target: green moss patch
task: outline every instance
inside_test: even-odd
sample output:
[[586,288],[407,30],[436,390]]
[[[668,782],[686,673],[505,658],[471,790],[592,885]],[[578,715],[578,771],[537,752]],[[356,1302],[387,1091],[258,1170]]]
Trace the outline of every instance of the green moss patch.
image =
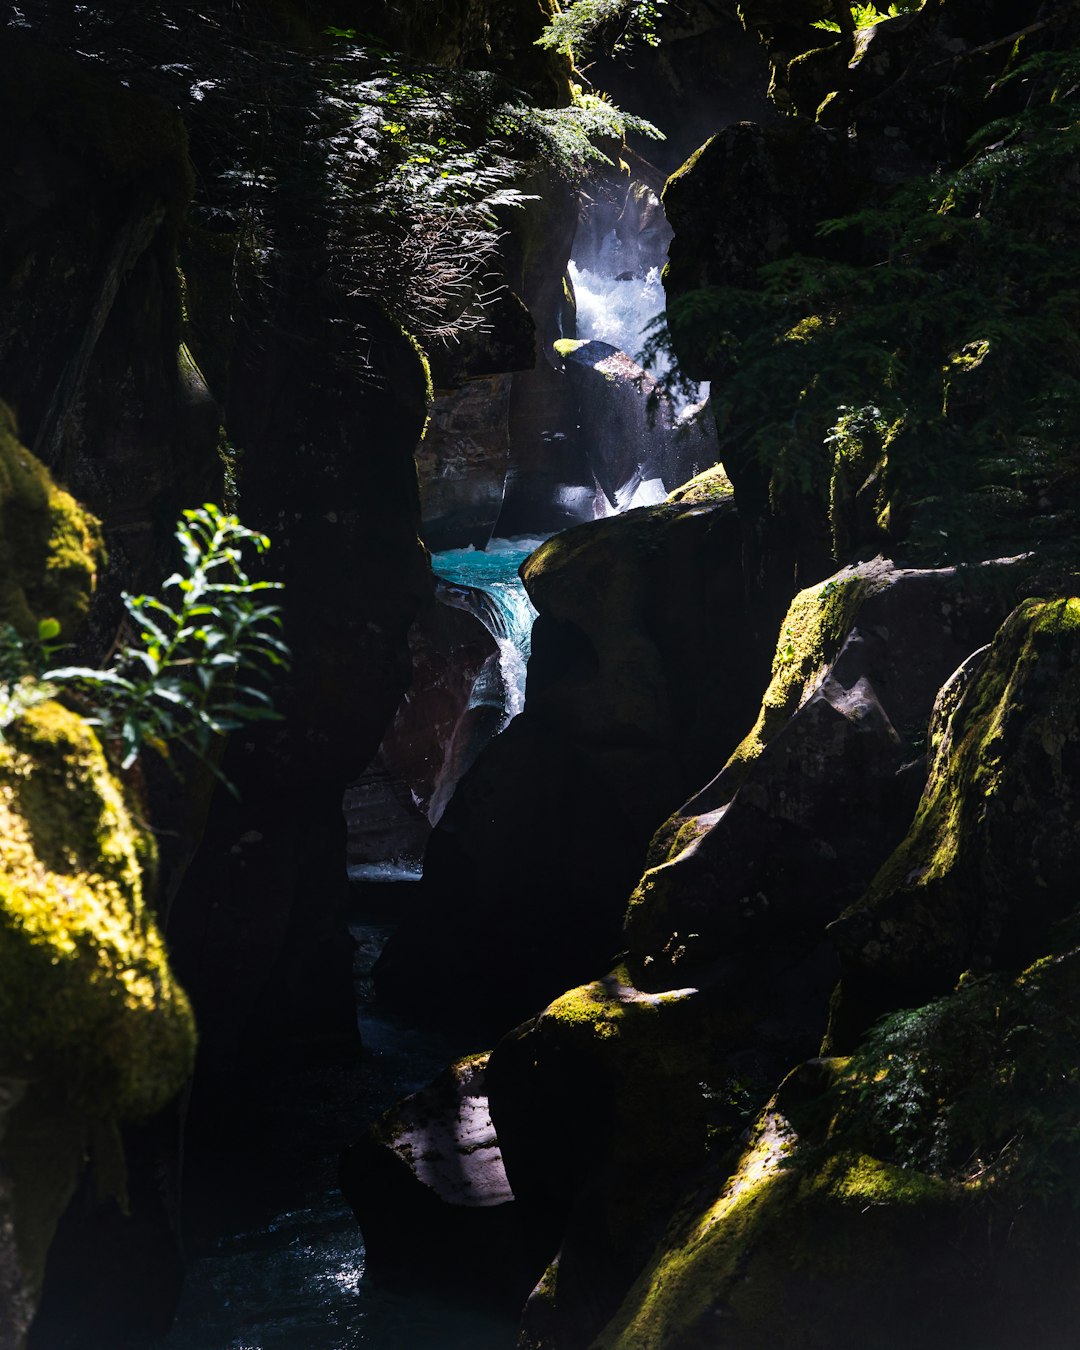
[[669,502],[689,505],[716,502],[734,496],[734,489],[722,463],[716,463],[670,493],[667,498]]
[[927,782],[911,831],[878,873],[864,898],[831,927],[854,982],[883,982],[897,990],[896,1002],[924,1002],[927,995],[946,991],[964,969],[1028,961],[1051,946],[1051,928],[1076,912],[1075,878],[1080,861],[1080,806],[1076,772],[1080,743],[1080,599],[1026,600],[1010,615],[991,644],[983,666],[960,692],[945,690],[931,729],[931,763]]
[[36,637],[39,619],[57,619],[64,637],[70,636],[86,612],[98,572],[105,560],[99,522],[54,484],[45,467],[18,441],[14,418],[9,408],[0,402],[0,623],[11,624],[23,637]]
[[[1067,1192],[1034,1204],[1027,1185],[998,1186],[975,1168],[964,1178],[929,1160],[901,1162],[889,1133],[869,1130],[856,1082],[887,1097],[895,1061],[871,1041],[850,1060],[805,1066],[819,1089],[807,1094],[797,1070],[759,1118],[735,1172],[727,1181],[707,1181],[687,1199],[594,1350],[773,1350],[835,1350],[842,1346],[897,1350],[916,1344],[941,1350],[970,1345],[1019,1350],[1029,1336],[1064,1350],[1078,1303],[1074,1282],[1066,1277],[1080,1249],[1073,1199]],[[988,1066],[1007,1079],[1009,1056],[961,1065],[968,1006],[954,1007],[954,1071],[932,1087],[947,1094],[936,1106],[963,1109],[964,1096]],[[861,1114],[862,1131],[853,1128],[853,1114]]]
[[733,753],[724,771],[733,792],[742,782],[750,765],[757,759],[768,742],[817,687],[851,629],[857,610],[867,592],[868,582],[858,566],[844,569],[825,582],[802,590],[793,599],[780,629],[770,678],[755,725]]
[[145,904],[143,873],[153,858],[153,842],[135,823],[93,730],[80,718],[55,703],[43,703],[11,726],[0,749],[0,1069],[21,1076],[62,1075],[87,1111],[126,1117],[148,1116],[177,1092],[192,1070],[194,1028],[190,1005],[169,970],[164,944]]

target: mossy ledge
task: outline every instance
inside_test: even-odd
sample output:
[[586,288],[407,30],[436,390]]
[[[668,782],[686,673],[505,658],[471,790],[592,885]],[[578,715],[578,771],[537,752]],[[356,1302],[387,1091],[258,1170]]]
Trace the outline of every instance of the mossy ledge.
[[967,981],[939,1003],[897,1014],[869,1035],[851,1058],[808,1061],[790,1074],[757,1121],[733,1176],[713,1173],[684,1203],[614,1319],[592,1345],[597,1350],[844,1350],[848,1347],[1013,1350],[1032,1344],[1063,1350],[1074,1344],[1078,1297],[1074,1274],[1080,1239],[1076,1218],[1076,1177],[1069,1157],[1078,1090],[1075,1057],[1078,952],[1039,961],[1012,982],[996,977]]

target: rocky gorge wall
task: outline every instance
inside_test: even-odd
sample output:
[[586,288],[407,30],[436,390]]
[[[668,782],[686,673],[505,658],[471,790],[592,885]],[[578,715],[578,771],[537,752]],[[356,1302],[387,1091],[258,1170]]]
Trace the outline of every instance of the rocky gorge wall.
[[[1074,1308],[1076,622],[1075,565],[1025,547],[969,565],[909,566],[903,509],[886,516],[870,464],[840,532],[822,496],[789,490],[721,418],[724,465],[656,505],[557,535],[524,569],[539,616],[525,710],[475,761],[438,824],[417,909],[387,948],[377,976],[384,1002],[471,1028],[486,1049],[398,1108],[347,1156],[342,1182],[370,1239],[372,1265],[457,1278],[483,1297],[525,1306],[522,1347],[987,1344],[1069,1346]],[[168,1322],[182,1268],[176,1245],[180,1106],[152,1114],[185,1080],[192,1055],[189,997],[202,1040],[188,1139],[251,1126],[241,1107],[252,1075],[269,1082],[282,1056],[356,1044],[344,911],[342,792],[373,756],[425,651],[417,619],[436,627],[413,454],[438,393],[430,454],[470,486],[432,509],[443,519],[481,497],[469,530],[489,531],[498,495],[483,467],[523,428],[520,492],[498,499],[512,522],[573,479],[543,437],[567,381],[552,360],[573,205],[552,186],[504,248],[514,292],[496,334],[429,363],[396,321],[322,269],[325,228],[282,193],[264,258],[240,229],[212,229],[190,206],[200,175],[216,170],[213,128],[28,34],[4,29],[10,198],[0,237],[0,393],[11,405],[0,484],[0,621],[57,617],[94,659],[114,642],[120,589],[154,586],[177,508],[221,491],[236,471],[244,520],[273,536],[269,575],[285,582],[293,667],[276,692],[286,719],[235,735],[222,760],[238,801],[195,764],[121,781],[81,718],[46,704],[1,744],[3,960],[68,950],[40,902],[61,888],[110,927],[80,926],[76,952],[104,953],[120,928],[121,987],[97,977],[43,1000],[36,974],[0,985],[0,1293],[18,1346],[38,1304],[38,1344],[144,1344]],[[719,132],[670,182],[664,197],[675,229],[669,294],[733,280],[752,289],[758,264],[814,245],[819,219],[855,207],[883,181],[953,154],[981,116],[972,101],[1000,76],[1016,7],[944,1],[855,37],[847,6],[742,6],[762,49],[740,46],[759,106],[767,58],[775,112]],[[537,6],[454,4],[381,14],[380,35],[450,69],[499,65],[560,103],[566,67],[534,50]],[[732,37],[731,6],[694,6],[682,51],[702,56],[692,80],[675,54],[658,101],[690,99]],[[324,27],[372,17],[283,6],[276,21],[310,55]],[[25,492],[63,512],[71,528],[27,544]],[[99,517],[111,562],[103,562],[90,516],[70,516],[31,451]],[[674,325],[685,368],[719,382],[730,372]],[[100,572],[96,598],[62,599],[49,583]],[[487,658],[473,625],[456,626],[474,666]],[[60,844],[39,821],[71,814]],[[143,815],[161,831],[155,873]],[[731,115],[727,90],[699,105]],[[458,437],[483,449],[478,477]]]
[[[1078,1090],[1070,1055],[1076,909],[1066,870],[1076,846],[1075,545],[1043,547],[1043,514],[1076,497],[1069,473],[1019,520],[1008,556],[916,565],[914,494],[896,473],[906,441],[813,489],[787,481],[731,415],[717,424],[733,494],[701,484],[667,504],[564,533],[524,569],[539,615],[524,714],[467,775],[430,852],[431,885],[422,922],[400,930],[377,972],[388,999],[416,998],[405,972],[421,968],[441,1017],[466,1016],[495,1047],[404,1104],[344,1157],[342,1183],[363,1226],[423,1204],[459,1268],[467,1241],[476,1272],[498,1270],[496,1252],[520,1261],[500,1287],[512,1296],[532,1280],[517,1344],[529,1350],[881,1345],[1069,1346],[1075,1314],[1075,1156],[1063,1142]],[[669,181],[664,198],[675,233],[666,280],[670,299],[722,286],[752,292],[761,266],[799,253],[842,264],[858,261],[817,231],[822,220],[873,207],[899,181],[963,159],[969,136],[996,111],[1010,51],[1031,33],[1052,59],[1077,38],[1066,10],[938,3],[856,32],[849,8],[822,4],[741,7],[769,60],[774,117],[722,128]],[[489,1117],[512,1197],[454,1190],[454,1119]],[[671,323],[684,369],[723,390],[732,353],[708,326]],[[670,756],[686,735],[701,755],[683,765],[699,785],[663,820]],[[712,648],[702,669],[664,640],[660,610]],[[445,1176],[418,1167],[414,1143],[436,1131],[443,1142]],[[699,528],[723,547],[671,560],[673,538]],[[390,1227],[379,1249],[399,1269],[404,1235]],[[491,1036],[495,1005],[517,1028]],[[573,973],[590,921],[588,971]]]
[[[91,664],[115,646],[122,617],[118,592],[154,590],[173,565],[169,536],[180,509],[208,499],[236,504],[246,524],[273,537],[267,576],[286,585],[285,632],[293,662],[273,693],[285,720],[256,727],[229,747],[221,764],[237,795],[217,786],[210,768],[174,751],[179,776],[149,755],[123,783],[110,778],[91,731],[37,713],[0,745],[11,779],[63,796],[80,819],[103,794],[127,838],[122,892],[95,893],[93,846],[73,837],[55,847],[13,797],[10,839],[32,836],[47,868],[92,877],[86,906],[112,910],[132,991],[126,1022],[117,993],[116,1053],[156,1054],[162,1089],[140,1096],[99,1066],[92,1110],[60,1054],[30,1035],[27,984],[5,980],[4,1009],[4,1344],[21,1345],[36,1309],[34,1344],[144,1344],[167,1327],[181,1277],[179,1191],[181,1140],[222,1134],[248,1073],[263,1073],[281,1044],[356,1043],[349,940],[345,927],[343,791],[371,758],[412,676],[407,633],[435,589],[423,544],[414,453],[430,416],[431,368],[415,341],[377,305],[325,272],[321,183],[309,180],[307,209],[281,190],[252,229],[206,207],[228,173],[226,139],[243,131],[246,110],[219,106],[246,77],[246,52],[270,53],[271,82],[328,56],[327,24],[349,20],[305,5],[228,12],[238,43],[207,48],[184,5],[151,16],[88,12],[76,34],[67,7],[43,4],[3,19],[4,209],[0,225],[0,399],[5,399],[4,446],[13,434],[100,520],[85,545],[99,577],[94,598],[68,604],[57,589],[83,544],[56,535],[54,552],[27,541],[23,497],[2,491],[3,620],[21,628],[48,617]],[[471,5],[441,9],[437,24],[388,13],[379,35],[423,62],[512,66],[515,76],[555,103],[566,98],[562,62],[532,47],[544,9]],[[532,319],[508,291],[495,371],[532,365]],[[183,1025],[175,1048],[142,1048],[142,982]],[[78,941],[79,969],[114,959],[93,920]],[[175,1098],[191,1072],[192,1034],[188,997],[200,1032],[196,1110]],[[4,854],[3,883],[14,904],[36,863]],[[435,370],[449,387],[483,371],[480,352]],[[167,61],[178,23],[188,35],[183,66]],[[203,61],[210,79],[199,89],[176,77]],[[125,809],[151,822],[159,844],[126,820]],[[65,823],[69,807],[42,799],[41,808]],[[27,1074],[42,1084],[23,1100]],[[95,1012],[81,1035],[104,1026]]]

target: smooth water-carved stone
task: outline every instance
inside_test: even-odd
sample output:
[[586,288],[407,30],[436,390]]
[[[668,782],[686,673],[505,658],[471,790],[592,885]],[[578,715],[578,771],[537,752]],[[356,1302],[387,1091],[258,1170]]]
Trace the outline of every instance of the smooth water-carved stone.
[[[902,569],[881,558],[844,570],[796,596],[781,627],[771,680],[755,724],[718,776],[664,825],[652,843],[650,867],[630,901],[625,932],[640,976],[657,987],[685,980],[681,968],[722,958],[736,961],[749,950],[808,954],[824,944],[824,926],[855,901],[910,825],[925,772],[922,752],[936,691],[961,661],[992,634],[1007,605],[1008,587],[1019,583],[1020,565],[1013,559],[983,565],[979,578],[950,569]],[[823,1011],[833,979],[826,968],[817,999]]]
[[428,1087],[404,1099],[376,1122],[342,1157],[341,1186],[363,1229],[369,1270],[385,1278],[469,1290],[518,1303],[532,1284],[522,1257],[518,1217],[488,1107],[485,1074],[488,1057],[485,1053],[456,1062]]

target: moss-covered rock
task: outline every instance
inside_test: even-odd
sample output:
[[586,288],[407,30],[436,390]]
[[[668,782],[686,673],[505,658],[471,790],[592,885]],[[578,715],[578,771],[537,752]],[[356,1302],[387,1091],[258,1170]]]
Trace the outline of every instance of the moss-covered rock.
[[[86,719],[55,702],[38,703],[4,728],[0,746],[0,1133],[0,1343],[20,1346],[40,1294],[46,1256],[59,1219],[91,1155],[97,1169],[99,1194],[125,1199],[125,1166],[116,1123],[150,1116],[176,1094],[192,1071],[195,1034],[190,1006],[173,977],[150,907],[157,849]],[[55,619],[69,638],[86,609],[103,555],[98,523],[53,482],[47,471],[17,440],[12,415],[0,404],[0,622],[36,638],[40,619]]]
[[53,702],[34,707],[7,730],[0,759],[0,1068],[19,1075],[59,1074],[86,1111],[127,1118],[150,1115],[179,1090],[192,1068],[194,1030],[188,1002],[172,977],[161,938],[147,909],[143,883],[154,874],[152,838],[135,821],[94,733],[84,720]]
[[688,505],[719,501],[733,495],[733,487],[722,464],[718,463],[704,470],[671,492],[668,497],[668,501]]
[[854,625],[856,614],[868,589],[880,589],[880,583],[892,569],[862,565],[843,569],[821,584],[804,589],[794,596],[780,629],[768,684],[754,726],[735,750],[724,771],[726,781],[734,788],[774,735],[784,725],[821,682]]
[[967,655],[990,637],[1008,607],[1019,568],[1011,562],[993,563],[962,576],[953,569],[909,571],[880,558],[849,568],[795,596],[779,633],[771,678],[755,723],[718,776],[663,825],[651,844],[648,869],[630,901],[625,928],[636,971],[654,987],[687,982],[686,968],[753,949],[807,953],[824,940],[824,925],[856,900],[910,824],[923,779],[926,727],[938,688]]
[[969,979],[941,1002],[887,1019],[846,1059],[810,1062],[789,1076],[758,1121],[734,1175],[707,1181],[687,1201],[594,1350],[767,1350],[833,1350],[848,1346],[895,1350],[915,1344],[937,1350],[966,1346],[1021,1350],[1035,1343],[1063,1350],[1072,1344],[1080,1304],[1075,1275],[1080,1246],[1072,1136],[1080,1095],[1074,1049],[1080,1013],[1080,955],[1074,951],[1038,962],[1016,979]]
[[0,1343],[19,1347],[39,1298],[52,1237],[90,1157],[95,1169],[97,1197],[126,1204],[126,1166],[116,1124],[153,1114],[181,1089],[193,1067],[195,1032],[189,1003],[172,976],[161,936],[149,911],[145,890],[153,878],[154,844],[144,826],[138,823],[91,727],[79,716],[52,702],[37,705],[8,727],[0,747],[0,1080],[15,1096],[0,1138],[0,1285],[9,1295],[0,1313]]
[[996,560],[971,569],[904,569],[881,557],[847,567],[795,595],[781,623],[772,659],[771,674],[755,722],[718,775],[657,833],[649,857],[654,863],[671,859],[671,841],[692,817],[724,806],[745,781],[773,738],[833,673],[847,687],[862,673],[870,678],[892,723],[899,730],[910,753],[925,745],[926,728],[940,685],[970,652],[989,639],[1028,575],[1021,559]]
[[618,967],[604,978],[567,992],[495,1047],[487,1070],[490,1102],[508,1176],[530,1236],[537,1278],[558,1252],[557,1265],[526,1309],[524,1343],[580,1350],[599,1329],[652,1246],[681,1187],[706,1157],[707,1125],[702,1079],[709,1076],[712,1043],[693,988],[653,995],[635,987],[626,968]]
[[99,523],[53,482],[45,467],[20,443],[12,411],[0,401],[0,624],[10,624],[22,637],[37,637],[39,619],[56,619],[63,637],[69,637],[87,610],[99,569],[105,561]]
[[840,1026],[853,1017],[857,1026],[873,1013],[943,992],[965,970],[1020,963],[1046,950],[1053,925],[1071,917],[1076,909],[1075,880],[1080,854],[1080,599],[1026,600],[1010,616],[993,640],[981,669],[961,684],[945,688],[931,735],[932,758],[927,784],[910,832],[879,871],[866,895],[830,928],[843,960],[845,997],[835,1031],[842,1042],[852,1029]]

